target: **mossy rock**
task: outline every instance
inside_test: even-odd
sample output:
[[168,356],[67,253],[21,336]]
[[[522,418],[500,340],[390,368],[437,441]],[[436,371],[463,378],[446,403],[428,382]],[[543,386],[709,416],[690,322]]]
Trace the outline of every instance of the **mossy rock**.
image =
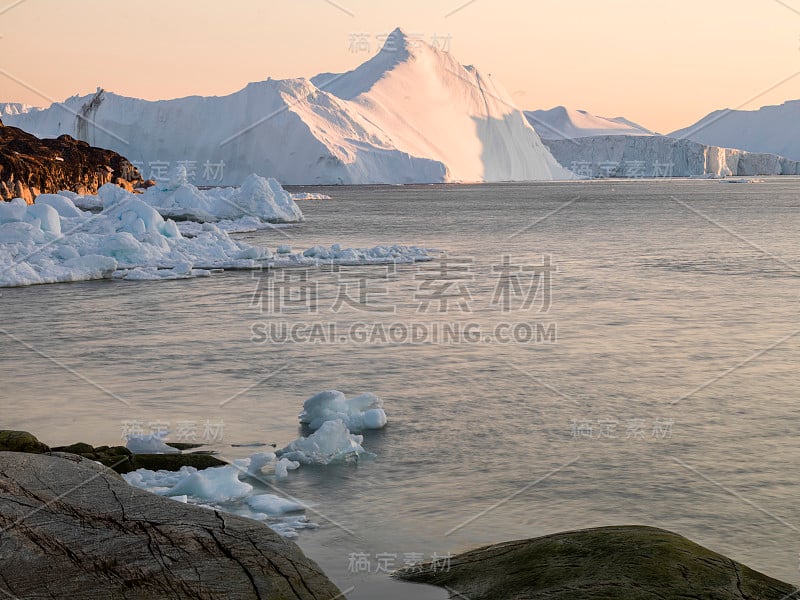
[[198,469],[203,469],[213,467],[225,466],[229,464],[213,456],[205,454],[200,454],[191,453],[187,454],[137,454],[132,456],[133,470],[141,468],[155,471],[160,470],[177,471],[186,466],[194,467]]
[[671,532],[651,527],[619,526],[571,532],[489,546],[453,557],[448,568],[431,564],[402,570],[393,575],[399,579],[445,587],[456,597],[484,600],[542,599],[553,600],[661,600],[675,598],[691,600],[784,600],[796,590],[793,586],[769,577]]
[[154,471],[158,470],[177,471],[184,466],[189,466],[201,469],[226,465],[226,463],[210,455],[193,453],[183,454],[133,454],[125,446],[102,446],[96,447],[83,443],[78,443],[68,446],[53,448],[54,451],[70,453],[98,462],[122,474],[142,468]]
[[49,452],[50,448],[41,442],[29,432],[9,430],[0,430],[0,451],[6,451],[37,454],[43,454]]

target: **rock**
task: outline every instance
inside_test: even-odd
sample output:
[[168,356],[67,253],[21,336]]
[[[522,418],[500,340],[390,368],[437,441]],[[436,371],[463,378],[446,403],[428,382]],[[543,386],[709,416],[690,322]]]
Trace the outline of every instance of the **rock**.
[[187,443],[175,442],[165,442],[166,445],[171,447],[182,451],[189,450],[197,448],[200,448],[204,446],[204,444]]
[[784,600],[796,590],[789,584],[773,579],[671,532],[651,527],[621,526],[562,533],[539,538],[498,544],[465,553],[451,559],[450,568],[434,570],[430,564],[397,572],[394,576],[401,579],[445,587],[456,597],[474,600],[515,599],[580,600],[660,600],[678,598],[693,600]]
[[[201,469],[226,465],[227,463],[207,454],[133,454],[126,447],[120,446],[111,447],[107,446],[94,447],[84,443],[79,443],[68,446],[58,447],[51,449],[55,452],[71,453],[100,463],[111,468],[118,473],[126,473],[139,469],[178,471],[182,466],[189,466]],[[181,446],[193,447],[198,445],[184,444]]]
[[90,146],[65,134],[55,139],[40,139],[18,128],[5,126],[0,121],[0,200],[10,200],[18,196],[31,204],[39,194],[68,190],[80,194],[95,194],[102,185],[112,182],[131,190],[144,184],[141,174],[128,160],[115,152]]
[[190,466],[199,469],[203,469],[212,467],[225,466],[227,463],[208,454],[201,454],[191,453],[189,454],[139,454],[133,455],[133,470],[143,468],[154,471],[158,470],[177,471],[184,466]]
[[24,431],[0,430],[0,451],[4,451],[21,452],[39,454],[49,452],[50,448],[46,445],[40,442],[36,437],[29,433]]
[[21,598],[135,598],[330,599],[342,597],[338,589],[298,547],[259,522],[170,500],[129,486],[107,469],[84,458],[76,462],[53,456],[0,452],[0,595]]

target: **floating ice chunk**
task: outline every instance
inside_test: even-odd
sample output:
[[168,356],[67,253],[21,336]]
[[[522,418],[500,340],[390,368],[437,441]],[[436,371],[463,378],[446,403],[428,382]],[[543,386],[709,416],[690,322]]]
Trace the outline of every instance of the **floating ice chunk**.
[[317,431],[308,437],[299,437],[277,453],[279,457],[305,464],[314,464],[325,465],[335,462],[345,461],[366,453],[362,446],[363,436],[357,435],[351,435],[344,422],[340,420],[324,422]]
[[164,494],[168,496],[176,496],[185,495],[194,499],[207,502],[217,503],[224,502],[248,496],[254,489],[251,485],[239,480],[240,470],[233,466],[226,466],[222,467],[214,467],[188,474]]
[[258,453],[251,456],[247,468],[248,475],[260,475],[264,467],[271,464],[276,459],[276,455],[270,452],[268,453]]
[[319,527],[317,524],[310,521],[304,516],[297,516],[299,517],[288,518],[284,518],[276,522],[272,522],[268,523],[268,526],[281,536],[291,539],[298,538],[298,530],[309,529],[315,529]]
[[288,460],[287,458],[281,458],[275,465],[275,474],[276,478],[280,479],[284,479],[288,477],[288,470],[295,470],[300,467],[300,463],[295,461]]
[[298,200],[330,200],[331,196],[326,195],[317,193],[297,193],[292,195],[293,199],[297,201]]
[[169,432],[156,432],[148,435],[129,435],[126,446],[133,454],[179,454],[180,450],[167,445],[162,441]]
[[337,420],[341,420],[350,431],[359,432],[370,429],[381,429],[386,425],[387,419],[382,400],[373,394],[367,393],[347,399],[341,391],[331,390],[318,393],[305,401],[303,411],[299,416],[300,422],[307,425],[313,430],[319,429],[325,422]]
[[265,494],[248,497],[247,504],[253,509],[271,516],[277,516],[289,513],[303,511],[305,510],[305,506],[299,503],[271,494]]

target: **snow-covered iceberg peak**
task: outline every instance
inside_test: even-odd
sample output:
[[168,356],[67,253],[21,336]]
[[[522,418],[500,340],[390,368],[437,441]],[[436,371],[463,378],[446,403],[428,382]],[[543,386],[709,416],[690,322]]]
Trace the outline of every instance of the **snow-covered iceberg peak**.
[[[502,86],[476,69],[462,66],[454,56],[397,29],[389,35],[381,52],[350,73],[320,75],[312,79],[271,80],[250,84],[227,97],[190,97],[152,102],[105,92],[71,98],[43,110],[11,115],[7,123],[43,137],[55,137],[66,133],[95,145],[116,150],[137,164],[145,177],[156,178],[162,173],[152,165],[187,163],[195,166],[198,186],[235,185],[253,172],[289,184],[433,183],[459,181],[496,181],[571,178],[571,174],[559,166]],[[74,117],[91,107],[91,119]]]

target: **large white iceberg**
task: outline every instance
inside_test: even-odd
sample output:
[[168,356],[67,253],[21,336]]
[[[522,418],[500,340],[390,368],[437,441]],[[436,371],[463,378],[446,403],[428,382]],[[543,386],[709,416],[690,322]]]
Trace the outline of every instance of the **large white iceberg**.
[[383,428],[387,422],[387,417],[383,407],[383,401],[372,393],[366,393],[348,399],[341,391],[332,390],[321,392],[304,401],[303,411],[299,416],[300,422],[306,425],[312,430],[318,430],[325,422],[341,420],[351,432],[360,432],[366,430]]

